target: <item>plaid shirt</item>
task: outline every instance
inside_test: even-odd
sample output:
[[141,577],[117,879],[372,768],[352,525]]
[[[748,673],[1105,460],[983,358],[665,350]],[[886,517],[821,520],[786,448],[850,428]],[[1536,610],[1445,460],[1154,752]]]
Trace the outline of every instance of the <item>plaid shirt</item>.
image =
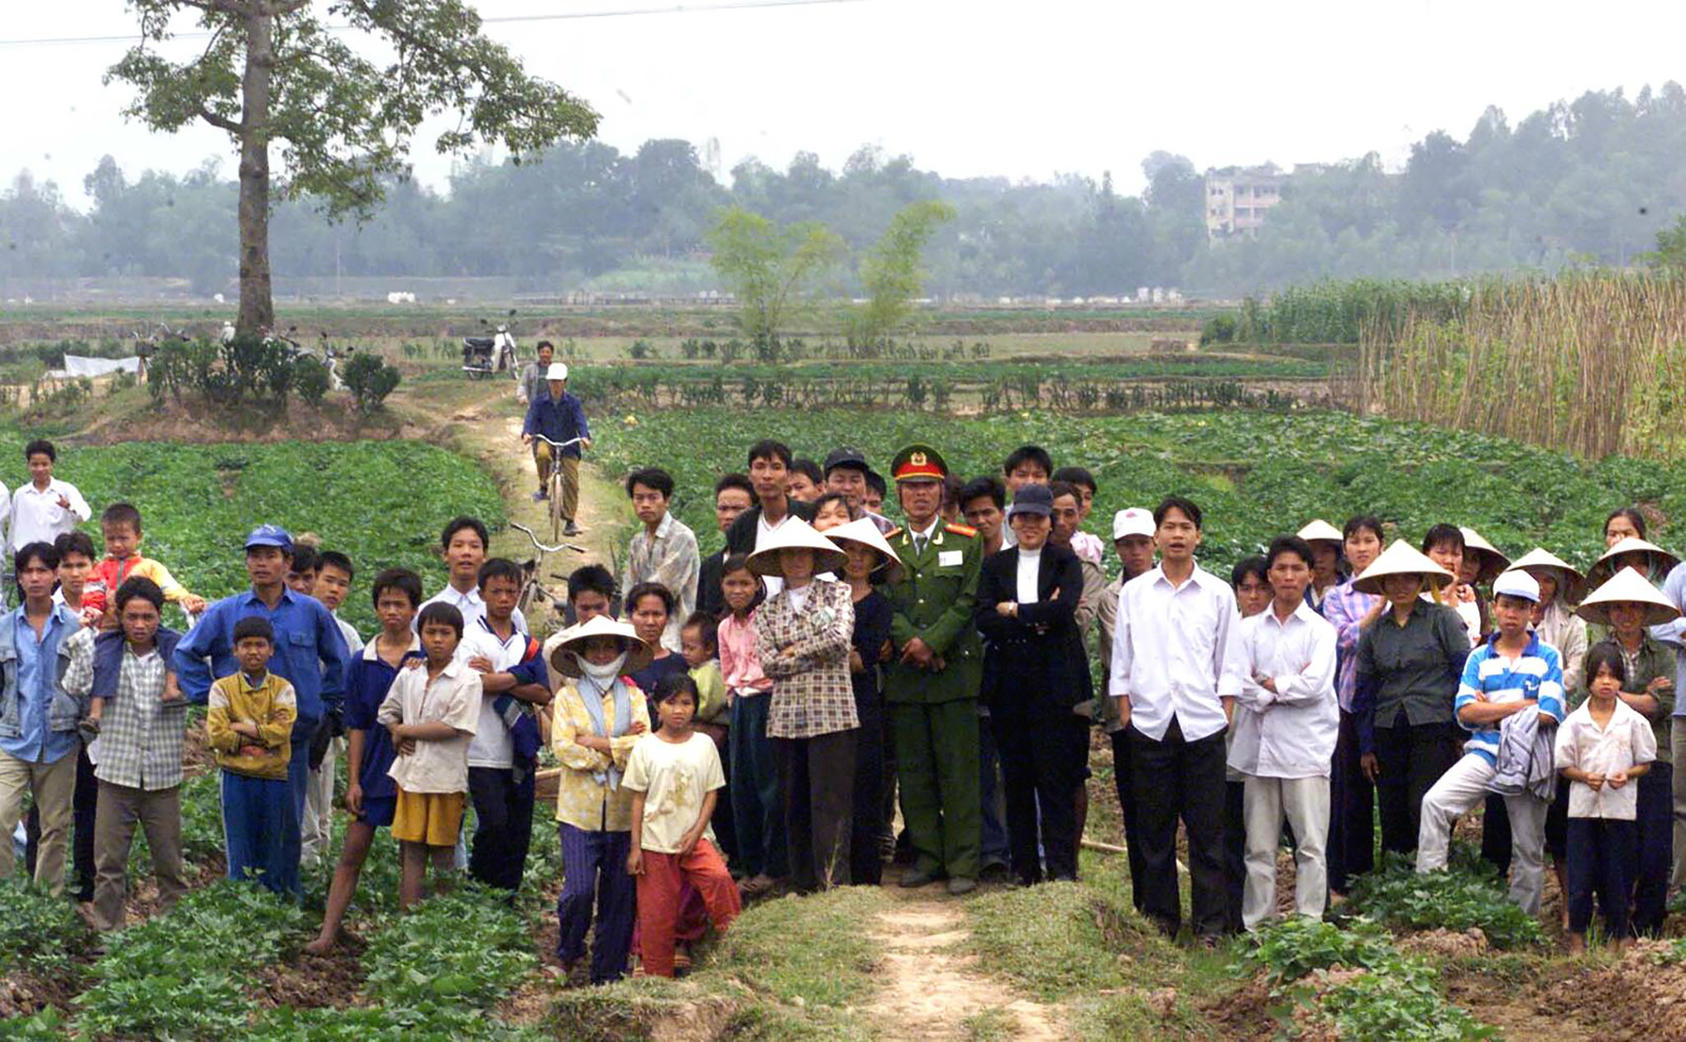
[[642,526],[630,539],[627,561],[627,588],[643,582],[655,582],[667,588],[674,596],[676,604],[662,637],[662,644],[673,651],[680,651],[679,633],[684,621],[695,610],[701,559],[695,532],[667,512],[660,522],[653,537]]
[[[763,669],[774,680],[766,732],[772,738],[802,739],[859,727],[849,664],[854,618],[852,595],[847,583],[816,580],[810,584],[805,606],[798,612],[787,588],[763,604],[756,616],[757,650]],[[781,655],[782,648],[794,648],[793,657]]]
[[[115,693],[104,700],[95,771],[96,778],[107,783],[149,791],[160,791],[183,783],[182,754],[187,705],[185,698],[167,705],[161,701],[168,665],[156,648],[140,657],[124,644]],[[70,639],[70,657],[64,681],[67,691],[92,690],[94,630],[84,628]]]
[[1336,628],[1338,659],[1336,689],[1339,705],[1342,710],[1352,712],[1356,686],[1356,647],[1360,633],[1360,624],[1364,617],[1381,598],[1376,595],[1355,591],[1351,578],[1328,590],[1321,604],[1321,615]]

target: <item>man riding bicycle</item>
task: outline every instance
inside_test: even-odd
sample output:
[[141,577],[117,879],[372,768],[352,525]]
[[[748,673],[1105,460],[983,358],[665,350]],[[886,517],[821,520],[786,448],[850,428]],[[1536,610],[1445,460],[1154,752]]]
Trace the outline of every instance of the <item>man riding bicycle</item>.
[[[535,502],[547,499],[552,464],[561,467],[562,503],[561,515],[566,521],[565,536],[577,535],[579,531],[575,522],[578,499],[581,450],[591,445],[589,426],[580,400],[566,391],[568,367],[565,363],[552,363],[546,373],[545,390],[529,403],[523,426],[522,443],[532,445],[538,476],[538,490],[533,497]],[[562,446],[559,460],[552,443]]]

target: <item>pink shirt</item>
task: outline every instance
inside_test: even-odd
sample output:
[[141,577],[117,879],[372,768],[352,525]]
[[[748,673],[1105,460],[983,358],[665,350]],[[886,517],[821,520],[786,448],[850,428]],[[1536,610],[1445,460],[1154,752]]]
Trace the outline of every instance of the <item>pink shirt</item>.
[[757,637],[753,611],[741,621],[734,614],[729,614],[719,622],[717,633],[720,666],[727,690],[738,696],[764,695],[772,689],[772,681],[763,671],[757,649]]

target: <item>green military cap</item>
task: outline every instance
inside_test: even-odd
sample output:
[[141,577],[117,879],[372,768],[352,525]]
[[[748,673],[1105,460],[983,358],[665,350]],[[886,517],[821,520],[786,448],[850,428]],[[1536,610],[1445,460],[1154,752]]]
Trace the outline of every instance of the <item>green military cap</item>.
[[894,457],[891,466],[892,475],[895,481],[926,480],[941,481],[948,475],[948,468],[943,458],[935,449],[923,444],[915,443],[902,448]]

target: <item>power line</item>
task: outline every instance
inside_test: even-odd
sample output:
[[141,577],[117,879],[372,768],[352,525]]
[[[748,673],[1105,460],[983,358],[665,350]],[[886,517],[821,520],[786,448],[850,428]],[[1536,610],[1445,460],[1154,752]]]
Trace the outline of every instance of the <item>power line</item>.
[[[729,0],[718,4],[690,5],[680,4],[609,10],[487,17],[481,19],[482,25],[662,15],[701,14],[724,11],[799,7],[863,3],[869,0]],[[122,43],[137,43],[138,33],[119,35],[0,39],[0,47]],[[189,31],[170,34],[169,39],[207,39],[213,34],[205,31]],[[326,26],[329,31],[345,31],[353,28],[347,24]]]

